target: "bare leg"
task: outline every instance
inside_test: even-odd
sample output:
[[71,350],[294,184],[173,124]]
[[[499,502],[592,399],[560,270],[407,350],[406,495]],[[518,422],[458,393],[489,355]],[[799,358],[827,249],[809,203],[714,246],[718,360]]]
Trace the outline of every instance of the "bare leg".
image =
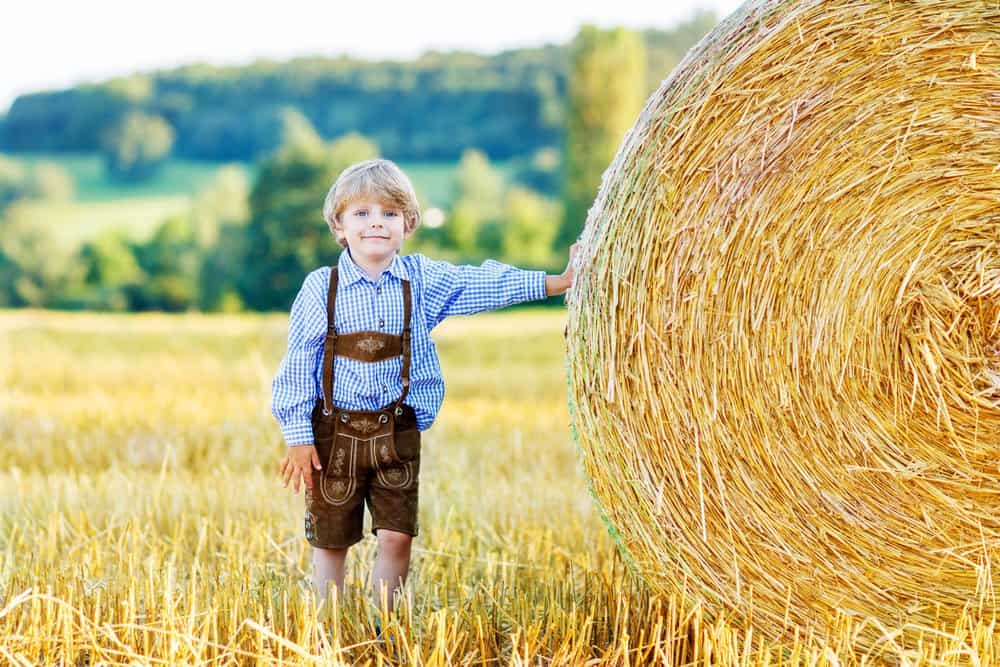
[[372,599],[376,607],[381,607],[381,589],[383,585],[386,589],[388,610],[393,611],[395,604],[395,595],[406,581],[409,567],[411,547],[413,537],[407,534],[386,529],[377,529],[378,548],[372,576]]
[[344,592],[345,562],[348,548],[329,549],[314,547],[313,552],[313,583],[321,603],[325,603],[328,595],[329,584],[333,582],[337,589],[338,600],[342,598]]

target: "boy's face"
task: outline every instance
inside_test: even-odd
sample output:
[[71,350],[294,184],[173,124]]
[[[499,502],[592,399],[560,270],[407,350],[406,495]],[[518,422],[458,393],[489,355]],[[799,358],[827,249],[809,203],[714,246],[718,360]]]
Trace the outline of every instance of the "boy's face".
[[401,209],[370,199],[362,198],[351,201],[342,212],[339,222],[335,219],[333,224],[335,231],[345,239],[353,257],[366,259],[375,262],[389,259],[401,249],[403,240],[409,237],[413,230],[408,228]]

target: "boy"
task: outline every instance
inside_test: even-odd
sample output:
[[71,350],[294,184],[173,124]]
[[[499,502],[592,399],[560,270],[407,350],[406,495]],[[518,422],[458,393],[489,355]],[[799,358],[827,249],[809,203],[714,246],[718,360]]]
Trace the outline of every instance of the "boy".
[[328,192],[322,216],[343,248],[336,267],[321,267],[308,274],[291,308],[287,352],[272,383],[272,410],[289,448],[280,468],[286,488],[291,478],[295,493],[304,481],[306,538],[313,547],[313,582],[322,600],[332,579],[342,595],[347,548],[362,539],[363,506],[367,502],[378,547],[372,578],[372,597],[377,606],[384,585],[390,609],[407,577],[412,538],[417,535],[417,498],[421,432],[431,425],[443,400],[444,387],[435,347],[429,336],[430,330],[449,315],[469,314],[563,293],[572,285],[575,244],[565,273],[557,276],[523,270],[488,259],[482,266],[457,266],[420,255],[399,256],[402,243],[419,225],[419,207],[411,182],[393,161],[373,158],[345,168]]

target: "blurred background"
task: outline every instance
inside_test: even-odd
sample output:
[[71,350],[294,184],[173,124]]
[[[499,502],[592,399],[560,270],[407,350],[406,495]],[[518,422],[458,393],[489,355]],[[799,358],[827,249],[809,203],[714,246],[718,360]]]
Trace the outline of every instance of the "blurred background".
[[6,10],[7,34],[0,47],[4,69],[0,91],[0,307],[37,307],[74,310],[287,311],[307,271],[335,261],[340,251],[320,215],[324,194],[342,169],[355,161],[379,155],[394,160],[411,176],[419,196],[424,224],[402,249],[465,264],[491,257],[525,267],[561,272],[607,167],[645,102],[688,49],[741,3],[731,0],[693,2],[533,3],[326,3],[284,2],[261,9],[233,3],[85,3],[75,7],[23,2]]

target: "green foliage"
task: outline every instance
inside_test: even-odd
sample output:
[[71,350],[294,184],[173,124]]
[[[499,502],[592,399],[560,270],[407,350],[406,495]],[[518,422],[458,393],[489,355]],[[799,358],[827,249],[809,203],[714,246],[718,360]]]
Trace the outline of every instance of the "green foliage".
[[521,266],[539,268],[559,268],[553,250],[553,243],[559,228],[559,222],[561,218],[561,207],[558,202],[544,197],[526,188],[514,186],[506,193],[504,211],[505,226],[500,251],[505,261]]
[[249,217],[249,201],[250,185],[244,170],[236,165],[229,165],[219,168],[212,181],[195,196],[191,211],[195,232],[199,246],[204,249],[209,249],[219,243],[220,227],[231,222],[238,225],[245,224]]
[[0,305],[11,306],[51,307],[59,305],[59,296],[83,280],[82,271],[70,253],[65,252],[59,244],[52,229],[44,226],[27,224],[7,218],[0,220]]
[[0,214],[4,213],[12,204],[25,200],[67,201],[73,198],[75,187],[74,181],[66,170],[54,162],[42,161],[27,165],[23,161],[0,155]]
[[197,236],[190,216],[174,216],[163,222],[149,242],[136,248],[136,255],[139,265],[147,277],[134,297],[135,306],[140,309],[152,309],[172,311],[182,311],[193,307],[198,304],[200,271],[202,261]]
[[565,217],[557,239],[557,247],[566,250],[582,231],[588,211],[597,194],[602,175],[612,160],[626,132],[635,122],[646,96],[646,56],[643,43],[635,33],[624,29],[603,30],[586,24],[581,29],[571,45],[571,60],[564,148],[564,187]]
[[545,147],[539,149],[530,155],[512,161],[513,180],[527,187],[544,194],[552,196],[559,196],[561,184],[561,157],[559,149],[555,147]]
[[0,213],[12,203],[24,196],[26,189],[27,172],[25,168],[19,161],[0,155]]
[[123,181],[133,182],[145,180],[151,177],[169,156],[174,140],[174,132],[170,125],[161,117],[133,110],[125,115],[103,135],[102,146],[107,171],[112,178]]
[[102,234],[83,245],[78,254],[80,264],[84,273],[84,284],[78,293],[70,295],[73,306],[89,309],[121,311],[134,309],[133,297],[141,290],[145,275],[138,263],[134,250],[126,239],[118,231],[110,231]]
[[470,258],[479,257],[489,250],[491,233],[494,240],[499,236],[487,225],[496,224],[501,214],[504,183],[503,177],[493,168],[485,154],[480,150],[470,149],[464,152],[455,174],[453,203],[450,217],[445,226],[445,245]]
[[37,199],[55,201],[69,201],[74,198],[76,186],[75,182],[69,171],[56,162],[48,161],[39,161],[32,166],[28,187],[28,196]]

